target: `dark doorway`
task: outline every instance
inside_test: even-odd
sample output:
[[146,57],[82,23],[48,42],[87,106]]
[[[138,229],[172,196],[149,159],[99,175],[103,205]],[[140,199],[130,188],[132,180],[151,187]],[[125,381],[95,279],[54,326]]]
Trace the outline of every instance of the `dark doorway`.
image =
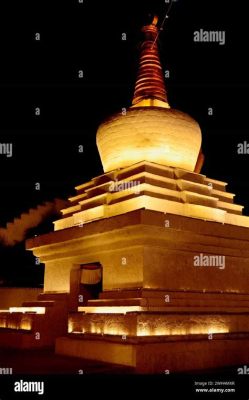
[[87,305],[88,300],[94,299],[98,299],[99,294],[102,290],[102,267],[100,263],[96,262],[97,263],[84,264],[80,266],[80,270],[79,293],[79,305]]

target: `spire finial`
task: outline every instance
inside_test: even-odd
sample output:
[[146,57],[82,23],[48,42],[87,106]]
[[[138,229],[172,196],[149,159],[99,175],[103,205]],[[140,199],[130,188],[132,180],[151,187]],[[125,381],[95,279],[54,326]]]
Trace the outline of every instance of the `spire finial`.
[[158,29],[157,25],[158,21],[158,17],[155,15],[152,22],[141,29],[144,34],[144,39],[140,47],[140,55],[139,66],[134,95],[132,102],[133,106],[152,106],[159,106],[169,108],[164,80],[163,73],[159,57],[158,47],[155,39],[158,34]]
[[155,14],[152,22],[152,25],[156,26],[158,22],[158,16],[156,15]]

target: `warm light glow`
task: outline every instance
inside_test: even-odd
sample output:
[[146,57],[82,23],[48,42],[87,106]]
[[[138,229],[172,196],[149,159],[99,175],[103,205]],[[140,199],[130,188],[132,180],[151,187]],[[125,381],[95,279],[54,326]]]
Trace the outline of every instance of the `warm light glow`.
[[78,313],[73,313],[70,317],[68,323],[68,333],[82,332],[95,334],[141,336],[161,336],[184,335],[192,335],[228,333],[229,329],[226,321],[220,318],[217,319],[210,316],[204,318],[200,317],[194,321],[182,318],[175,318],[169,315],[162,315],[160,318],[151,314],[120,314],[120,308],[131,310],[132,307],[103,307],[91,307],[91,313],[85,313],[84,311],[88,307],[79,307]]
[[9,310],[10,313],[28,313],[30,312],[38,314],[45,314],[46,307],[10,307]]
[[22,320],[20,325],[20,329],[27,330],[31,330],[32,326],[32,321],[30,320],[24,319],[26,320]]
[[[85,331],[83,327],[80,329],[82,330],[74,329],[74,322],[71,317],[70,319],[69,317],[68,324],[68,333],[82,334],[86,332]],[[79,325],[80,324],[77,324],[77,329]]]
[[129,329],[125,330],[121,327],[113,328],[110,327],[110,329],[107,325],[107,327],[104,327],[103,334],[110,335],[115,335],[119,336],[119,335],[123,336],[123,335],[127,336],[129,334],[128,330]]
[[78,311],[81,312],[97,314],[125,314],[128,312],[130,312],[143,311],[143,307],[137,306],[101,306],[91,307],[87,306],[85,307],[78,307]]
[[[0,315],[0,328],[6,328],[7,327],[7,323],[6,318],[2,318]],[[3,312],[2,310],[1,312]]]
[[149,98],[148,99],[144,99],[140,101],[132,106],[131,107],[131,108],[140,107],[155,107],[170,108],[169,104],[163,101],[157,99]]
[[158,107],[135,107],[127,110],[126,115],[118,114],[114,115],[100,125],[97,134],[97,144],[104,170],[106,172],[126,167],[144,160],[167,166],[182,168],[190,171],[194,171],[201,145],[201,132],[198,124],[188,115],[178,111],[166,108]]
[[178,335],[191,335],[206,334],[227,333],[229,332],[228,328],[224,326],[225,327],[219,326],[201,326],[191,327],[188,329],[187,327],[175,328],[170,328],[160,327],[153,329],[148,328],[150,327],[145,327],[141,326],[143,327],[138,327],[137,337],[138,336],[157,336]]
[[[205,327],[199,326],[193,328],[187,329],[187,327],[182,327],[181,329],[177,328],[169,328],[161,327],[153,329],[146,327],[138,327],[137,336],[160,336],[183,335],[189,335],[210,334],[227,333],[230,331],[226,328],[217,326]],[[88,333],[96,334],[115,335],[129,335],[129,330],[125,328],[117,323],[115,328],[107,325],[101,327],[93,323],[92,323],[90,329]],[[68,333],[76,333],[80,334],[85,332],[84,329],[81,331],[76,330],[75,332],[73,329],[73,325],[69,323]]]
[[72,333],[73,331],[73,325],[71,320],[68,320],[68,333]]
[[31,330],[32,328],[32,316],[27,314],[28,315],[23,315],[23,313],[12,313],[8,311],[4,310],[6,311],[1,310],[0,319],[0,328],[3,328],[17,330],[21,329],[22,330]]

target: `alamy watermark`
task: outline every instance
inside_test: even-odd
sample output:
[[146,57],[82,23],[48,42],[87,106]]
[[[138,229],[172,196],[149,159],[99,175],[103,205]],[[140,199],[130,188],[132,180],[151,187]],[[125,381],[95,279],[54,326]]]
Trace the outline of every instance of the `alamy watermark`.
[[217,255],[204,255],[203,253],[199,253],[201,254],[194,256],[193,261],[194,259],[194,266],[199,267],[216,267],[220,269],[224,269],[225,267],[225,256]]
[[193,38],[194,42],[202,42],[213,43],[217,43],[220,45],[224,45],[225,43],[226,37],[226,33],[227,32],[218,30],[216,31],[209,31],[202,29],[197,30],[199,31],[194,31],[193,34]]
[[0,368],[0,375],[11,375],[13,374],[13,370],[12,368],[8,368],[4,367],[6,368]]
[[241,143],[238,143],[237,148],[237,153],[240,154],[249,154],[249,143],[246,141],[245,141]]
[[14,384],[14,391],[17,392],[35,392],[40,395],[43,395],[44,393],[44,382],[35,382],[27,381],[19,380],[21,381],[16,381]]
[[120,192],[125,190],[129,190],[135,193],[135,194],[139,194],[140,192],[140,181],[128,181],[118,182],[117,178],[116,180],[112,182],[109,187],[109,191],[112,192]]
[[249,375],[249,367],[246,365],[244,365],[244,366],[237,369],[238,374],[247,375]]
[[0,155],[4,155],[8,158],[12,157],[13,153],[13,144],[11,143],[0,143]]

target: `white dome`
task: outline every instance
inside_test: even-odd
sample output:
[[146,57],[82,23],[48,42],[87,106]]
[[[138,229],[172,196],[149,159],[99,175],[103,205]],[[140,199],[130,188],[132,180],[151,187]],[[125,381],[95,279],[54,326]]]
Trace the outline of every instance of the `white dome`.
[[122,115],[121,113],[115,114],[104,121],[99,127],[97,134],[97,145],[105,173],[115,169],[126,167],[141,161],[147,161],[157,163],[162,165],[182,168],[190,171],[194,171],[201,145],[201,131],[197,122],[187,114],[170,108],[152,107],[136,107],[128,109],[126,115]]

